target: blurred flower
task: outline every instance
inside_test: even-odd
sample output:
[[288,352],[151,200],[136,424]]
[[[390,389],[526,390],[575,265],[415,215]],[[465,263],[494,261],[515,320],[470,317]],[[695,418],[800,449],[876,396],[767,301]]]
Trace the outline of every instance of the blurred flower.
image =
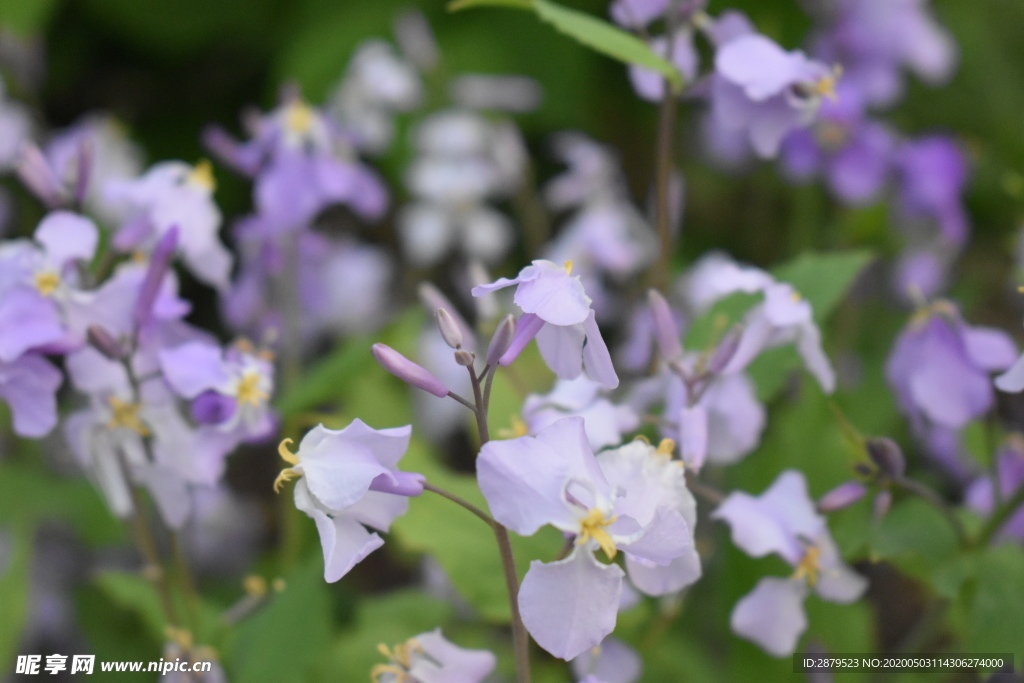
[[[1024,484],[1024,438],[1018,434],[1011,434],[1004,442],[996,454],[998,472],[999,496],[995,495],[995,485],[991,476],[982,476],[975,480],[966,490],[966,503],[984,517],[990,517],[1000,502],[1007,500]],[[1020,508],[1007,519],[998,531],[1001,537],[1009,537],[1024,541],[1024,508]]]
[[601,385],[590,378],[582,376],[572,380],[558,379],[548,395],[531,394],[526,397],[522,411],[522,417],[529,434],[535,435],[561,418],[575,415],[583,418],[590,447],[595,451],[620,444],[624,434],[634,431],[640,424],[640,418],[631,407],[613,404],[603,393]]
[[458,647],[446,639],[440,628],[417,635],[403,643],[390,648],[382,644],[378,648],[382,655],[388,658],[389,663],[374,666],[370,675],[374,683],[479,683],[489,676],[496,664],[496,658],[492,653],[484,650],[471,650]]

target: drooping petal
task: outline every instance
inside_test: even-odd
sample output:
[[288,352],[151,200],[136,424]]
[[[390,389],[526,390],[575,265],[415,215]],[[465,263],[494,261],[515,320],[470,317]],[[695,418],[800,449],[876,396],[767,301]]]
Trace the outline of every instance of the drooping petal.
[[[513,301],[528,313],[535,313],[546,322],[557,326],[575,325],[585,321],[590,312],[591,299],[585,293],[579,276],[571,276],[563,267],[549,261],[537,260],[520,274],[520,281]],[[526,271],[531,270],[532,277],[525,279]]]
[[309,450],[300,449],[300,462],[295,469],[302,472],[313,497],[330,511],[341,511],[353,504],[365,494],[376,477],[391,472],[375,458],[374,453],[363,445],[349,442],[339,435],[335,434],[319,443],[316,448]]
[[619,546],[627,554],[658,565],[664,566],[681,556],[693,547],[693,531],[679,512],[666,506],[660,506],[657,511],[654,518],[644,529],[643,535],[636,540]]
[[300,480],[295,487],[295,506],[314,519],[319,533],[325,560],[324,578],[329,584],[341,578],[370,553],[383,545],[383,540],[375,533],[368,532],[361,524],[345,514],[336,515],[333,519],[316,506],[305,485],[304,480]]
[[579,376],[582,371],[583,363],[583,349],[586,336],[582,325],[561,326],[546,324],[541,328],[536,336],[538,348],[545,362],[557,376],[563,379],[573,379]]
[[519,605],[524,624],[538,645],[556,657],[571,660],[599,643],[614,630],[624,571],[616,565],[604,565],[598,562],[591,551],[579,545],[566,559],[550,563],[532,562],[519,590]]
[[613,389],[618,386],[619,380],[613,366],[610,354],[596,321],[595,314],[592,310],[583,324],[583,328],[586,334],[586,340],[583,350],[583,362],[585,370],[590,377],[608,389]]
[[59,370],[41,356],[25,355],[9,363],[0,361],[0,395],[10,406],[14,431],[19,435],[30,438],[37,438],[46,434],[56,425],[57,417],[56,392],[62,381],[62,376]]
[[52,301],[27,288],[19,288],[5,294],[0,303],[0,361],[12,361],[31,348],[58,341],[65,335],[56,307]]
[[629,577],[634,586],[647,595],[660,596],[676,592],[697,581],[702,576],[702,568],[699,555],[691,545],[689,550],[673,560],[667,565],[662,566],[652,563],[647,563],[626,554],[626,566]]
[[737,634],[754,642],[770,654],[778,658],[794,653],[800,635],[806,630],[807,620],[803,605],[808,590],[804,582],[776,577],[766,577],[761,579],[755,588],[738,602],[732,612],[730,622],[732,630]]
[[492,672],[496,665],[496,658],[491,652],[484,650],[472,650],[459,647],[445,639],[439,627],[433,631],[417,635],[413,639],[426,656],[414,656],[412,665],[409,670],[409,676],[419,683],[479,683]]
[[221,348],[215,345],[201,342],[192,342],[177,347],[159,350],[159,361],[165,378],[177,394],[187,399],[193,399],[205,391],[223,387],[228,383],[230,376]]
[[93,257],[98,241],[99,234],[96,225],[89,219],[68,211],[55,211],[45,217],[36,230],[34,236],[43,246],[51,263],[59,269],[73,259],[88,261]]

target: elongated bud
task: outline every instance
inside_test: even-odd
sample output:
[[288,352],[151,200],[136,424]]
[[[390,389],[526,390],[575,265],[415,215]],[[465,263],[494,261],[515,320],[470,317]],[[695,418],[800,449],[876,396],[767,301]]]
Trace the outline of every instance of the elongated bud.
[[648,300],[653,317],[656,340],[661,354],[668,361],[679,359],[683,352],[678,337],[678,332],[672,312],[667,302],[660,293],[653,289],[648,291]]
[[424,368],[408,359],[392,348],[382,343],[375,343],[371,349],[376,360],[383,368],[403,381],[439,397],[445,397],[450,392],[441,380]]
[[436,311],[436,309],[443,308],[457,324],[462,336],[462,348],[470,352],[476,352],[476,340],[473,329],[461,315],[451,301],[440,292],[432,283],[422,282],[416,289],[421,302],[428,311]]
[[459,349],[455,351],[454,356],[456,363],[461,366],[466,367],[471,366],[475,359],[474,355],[463,349]]
[[89,186],[93,165],[94,155],[94,145],[92,139],[86,138],[80,143],[76,163],[76,172],[74,194],[74,202],[79,206],[83,203]]
[[461,349],[462,345],[463,337],[461,329],[456,321],[446,308],[441,307],[436,309],[435,314],[435,318],[441,335],[447,345],[453,349]]
[[890,490],[886,489],[878,493],[873,500],[873,514],[875,519],[878,520],[882,519],[890,509],[892,501],[892,494]]
[[133,314],[134,321],[137,329],[144,327],[151,319],[154,304],[169,268],[171,259],[177,247],[179,229],[175,225],[159,240],[151,256],[149,266],[143,281]]
[[832,512],[846,507],[858,501],[866,495],[867,489],[861,482],[854,480],[850,480],[839,485],[822,496],[818,502],[817,507],[822,512]]
[[517,325],[514,317],[510,314],[505,317],[498,326],[489,344],[485,361],[487,365],[496,366],[499,360],[508,349],[515,335]]
[[98,325],[92,325],[87,330],[87,338],[90,344],[110,360],[120,360],[124,358],[126,354],[126,350],[123,345],[118,342],[108,330]]
[[736,353],[743,335],[743,329],[741,325],[735,325],[720,341],[714,350],[708,363],[708,372],[713,375],[717,375],[724,371]]
[[865,445],[869,456],[883,474],[891,478],[899,478],[904,475],[906,466],[905,458],[899,445],[891,439],[886,437],[869,438]]
[[50,208],[56,208],[62,204],[62,190],[47,160],[39,148],[30,142],[25,142],[22,146],[17,167],[17,174],[27,188]]

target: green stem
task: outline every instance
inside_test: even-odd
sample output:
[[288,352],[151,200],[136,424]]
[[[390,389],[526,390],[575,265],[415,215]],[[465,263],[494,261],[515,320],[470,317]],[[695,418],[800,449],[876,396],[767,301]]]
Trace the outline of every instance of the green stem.
[[975,542],[975,546],[982,547],[986,546],[1009,518],[1013,516],[1024,503],[1024,484],[1021,484],[1010,498],[1005,501],[1001,506],[997,508],[993,514],[987,521],[980,532]]
[[661,291],[666,291],[670,281],[670,271],[672,250],[671,219],[671,190],[672,154],[677,96],[666,79],[663,86],[665,92],[659,110],[658,133],[656,147],[656,207],[655,224],[660,246],[658,256],[653,272],[653,283],[655,288]]

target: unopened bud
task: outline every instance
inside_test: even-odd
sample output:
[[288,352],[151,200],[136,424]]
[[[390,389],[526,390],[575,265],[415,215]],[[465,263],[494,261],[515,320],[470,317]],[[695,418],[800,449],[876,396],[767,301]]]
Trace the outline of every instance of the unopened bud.
[[873,514],[875,519],[878,520],[882,519],[887,513],[891,507],[892,499],[891,491],[887,489],[878,493],[873,500]]
[[124,358],[126,354],[126,349],[112,336],[110,332],[101,326],[97,325],[92,325],[87,330],[87,338],[90,344],[110,360],[120,360]]
[[198,395],[192,402],[190,408],[191,415],[197,424],[222,424],[228,421],[237,411],[238,403],[234,398],[212,391],[207,391]]
[[155,302],[170,266],[170,263],[178,243],[179,228],[175,225],[159,240],[151,256],[149,266],[143,281],[133,314],[133,318],[137,329],[144,327],[150,320]]
[[79,146],[76,162],[76,172],[74,192],[74,200],[76,204],[80,206],[84,201],[89,187],[95,154],[94,153],[94,145],[91,139],[87,138],[82,140]]
[[901,449],[897,443],[888,437],[877,437],[866,440],[866,448],[868,455],[882,473],[891,478],[899,478],[904,475],[906,466],[905,459]]
[[25,142],[22,146],[17,167],[17,174],[26,187],[50,208],[56,208],[62,204],[62,190],[48,162],[40,149],[30,142]]
[[839,485],[822,496],[819,500],[817,506],[820,511],[825,513],[832,512],[842,509],[858,501],[866,495],[867,489],[861,482],[854,480],[850,480]]
[[435,318],[442,337],[447,345],[453,349],[461,349],[462,345],[463,337],[461,329],[456,321],[445,307],[435,309]]
[[505,317],[498,326],[489,344],[485,361],[487,365],[493,366],[497,365],[499,360],[508,349],[515,335],[516,329],[516,322],[514,317],[510,314]]
[[476,340],[473,329],[461,315],[451,301],[440,292],[431,282],[421,282],[417,290],[420,301],[428,311],[435,311],[440,308],[444,308],[458,326],[462,336],[461,347],[473,353],[476,349]]
[[653,317],[655,336],[661,355],[667,360],[671,361],[680,358],[683,352],[678,337],[678,332],[672,312],[667,302],[660,293],[653,289],[648,291],[648,300]]
[[708,363],[707,367],[710,374],[715,375],[722,373],[735,355],[742,338],[743,329],[741,325],[736,325],[723,337],[715,348]]
[[455,360],[458,365],[466,367],[473,365],[475,358],[473,354],[462,349],[457,349],[454,354]]
[[413,362],[389,346],[381,343],[375,343],[371,349],[376,360],[383,368],[403,381],[439,397],[446,397],[449,391],[442,381],[423,367]]

